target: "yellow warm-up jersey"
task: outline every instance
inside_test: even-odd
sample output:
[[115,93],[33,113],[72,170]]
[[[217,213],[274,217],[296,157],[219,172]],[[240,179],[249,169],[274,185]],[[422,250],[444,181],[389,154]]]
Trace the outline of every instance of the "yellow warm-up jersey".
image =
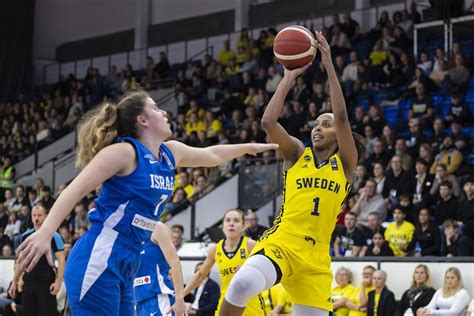
[[294,165],[284,172],[284,178],[282,198],[282,205],[272,227],[265,232],[261,238],[263,240],[278,232],[282,232],[309,240],[315,243],[320,243],[329,245],[331,236],[343,203],[350,190],[350,185],[346,178],[342,164],[337,154],[333,155],[328,159],[317,165],[311,148],[307,147],[304,152]]
[[[216,262],[220,273],[221,287],[221,293],[216,314],[217,316],[219,313],[220,307],[230,283],[235,274],[249,256],[249,252],[247,246],[248,237],[242,236],[239,244],[235,251],[231,252],[227,252],[224,248],[224,243],[225,239],[221,240],[217,243],[215,255],[215,262]],[[262,315],[266,315],[265,310],[265,302],[263,297],[259,294],[258,296],[251,298],[248,302],[244,311],[243,315],[248,316],[253,315],[257,316]]]

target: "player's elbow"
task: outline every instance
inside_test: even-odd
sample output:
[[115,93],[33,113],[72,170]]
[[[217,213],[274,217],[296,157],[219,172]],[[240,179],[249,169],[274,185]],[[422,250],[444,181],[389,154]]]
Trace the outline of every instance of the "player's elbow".
[[268,116],[264,116],[263,118],[262,116],[261,125],[262,127],[265,131],[269,129],[275,125],[277,121],[276,119],[271,118]]

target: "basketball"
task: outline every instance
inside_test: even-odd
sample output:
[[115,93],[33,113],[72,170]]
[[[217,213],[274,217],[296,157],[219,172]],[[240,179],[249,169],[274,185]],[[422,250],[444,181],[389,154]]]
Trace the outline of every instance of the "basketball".
[[274,53],[278,62],[286,68],[291,70],[302,67],[310,62],[314,59],[317,52],[317,46],[315,37],[307,28],[297,25],[293,25],[285,28],[280,31],[275,38],[274,45]]

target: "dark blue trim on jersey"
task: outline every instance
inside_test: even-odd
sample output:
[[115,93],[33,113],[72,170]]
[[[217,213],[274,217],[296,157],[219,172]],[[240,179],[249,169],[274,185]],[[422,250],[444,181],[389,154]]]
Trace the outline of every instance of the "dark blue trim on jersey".
[[[237,251],[241,246],[244,239],[244,235],[243,237],[242,235],[238,245],[237,246],[233,251],[229,251],[229,252],[225,250],[225,244],[226,238],[223,239],[222,245],[222,249],[225,254],[227,258],[232,259],[235,255]],[[231,258],[229,255],[231,255],[232,254]]]

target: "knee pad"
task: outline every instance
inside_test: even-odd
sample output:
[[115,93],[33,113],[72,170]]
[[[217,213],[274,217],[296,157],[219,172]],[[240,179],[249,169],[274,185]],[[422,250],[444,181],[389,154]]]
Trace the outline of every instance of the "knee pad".
[[271,287],[275,284],[277,278],[277,274],[274,266],[268,258],[262,255],[254,255],[249,258],[239,270],[233,278],[226,293],[225,298],[228,302],[235,306],[244,307],[250,298]]

